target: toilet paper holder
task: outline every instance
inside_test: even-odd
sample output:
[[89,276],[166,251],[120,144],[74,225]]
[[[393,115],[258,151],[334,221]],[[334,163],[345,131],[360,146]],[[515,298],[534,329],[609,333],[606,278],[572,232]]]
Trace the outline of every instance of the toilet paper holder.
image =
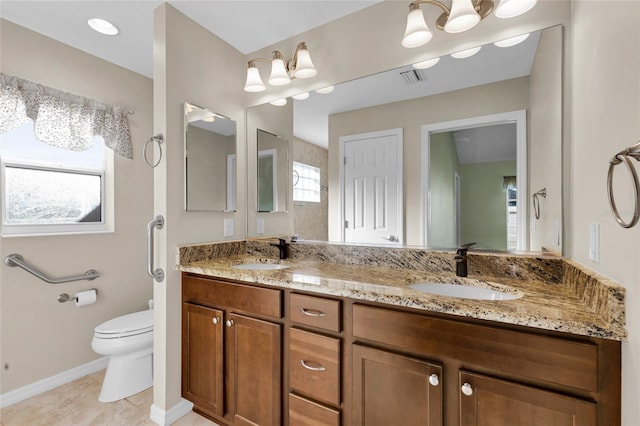
[[[67,293],[63,293],[58,296],[57,300],[61,303],[68,302],[73,302],[77,301],[77,297],[72,297]],[[98,292],[99,293],[98,289],[94,288],[93,288],[89,290],[94,290],[97,296]]]

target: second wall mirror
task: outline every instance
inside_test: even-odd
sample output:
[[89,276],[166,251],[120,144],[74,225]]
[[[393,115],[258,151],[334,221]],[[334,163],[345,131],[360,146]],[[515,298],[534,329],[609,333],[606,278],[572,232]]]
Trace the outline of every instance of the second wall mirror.
[[237,168],[236,153],[236,122],[226,117],[185,101],[184,107],[185,175],[185,211],[236,211]]

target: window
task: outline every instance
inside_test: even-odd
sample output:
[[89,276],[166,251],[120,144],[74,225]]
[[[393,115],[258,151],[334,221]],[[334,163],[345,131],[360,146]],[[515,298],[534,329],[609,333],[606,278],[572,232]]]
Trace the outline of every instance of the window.
[[506,201],[507,223],[507,250],[517,250],[517,188],[514,186],[508,186],[506,190]]
[[107,153],[101,136],[95,137],[93,147],[84,151],[73,151],[48,145],[37,140],[34,135],[33,122],[29,121],[22,126],[0,136],[0,171],[2,175],[2,236],[107,231],[107,222],[105,215],[105,174]]
[[320,202],[320,194],[321,190],[320,177],[320,169],[316,167],[294,161],[293,164],[294,185],[293,192],[293,201]]

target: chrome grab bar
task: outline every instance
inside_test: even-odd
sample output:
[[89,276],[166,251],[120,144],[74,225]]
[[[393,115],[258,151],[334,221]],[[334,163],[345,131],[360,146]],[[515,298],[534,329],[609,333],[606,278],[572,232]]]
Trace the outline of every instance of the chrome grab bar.
[[154,235],[153,228],[162,229],[164,225],[164,219],[162,215],[158,215],[155,219],[150,222],[147,227],[147,273],[158,282],[162,282],[164,279],[164,271],[160,268],[154,268]]
[[51,278],[25,261],[21,255],[17,254],[10,254],[4,258],[4,262],[7,266],[14,267],[18,266],[31,274],[44,281],[51,284],[58,284],[82,280],[94,280],[102,275],[97,271],[92,269],[88,270],[82,275],[78,275],[60,278]]

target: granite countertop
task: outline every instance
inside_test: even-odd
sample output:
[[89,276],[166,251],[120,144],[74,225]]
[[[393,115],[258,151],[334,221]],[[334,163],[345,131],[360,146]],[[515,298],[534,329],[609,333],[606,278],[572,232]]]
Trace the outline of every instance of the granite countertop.
[[[485,278],[471,275],[464,280],[450,273],[435,273],[421,270],[362,265],[348,265],[323,261],[294,259],[278,260],[264,256],[246,255],[237,255],[184,263],[178,266],[181,271],[277,287],[380,303],[459,316],[615,340],[623,340],[627,337],[624,325],[624,302],[608,304],[590,304],[570,286],[530,279],[502,278]],[[411,289],[407,285],[419,282],[450,282],[482,287],[510,293],[522,294],[522,298],[511,300],[472,300],[427,294]],[[232,267],[243,263],[280,263],[287,268],[272,270],[240,270]]]

